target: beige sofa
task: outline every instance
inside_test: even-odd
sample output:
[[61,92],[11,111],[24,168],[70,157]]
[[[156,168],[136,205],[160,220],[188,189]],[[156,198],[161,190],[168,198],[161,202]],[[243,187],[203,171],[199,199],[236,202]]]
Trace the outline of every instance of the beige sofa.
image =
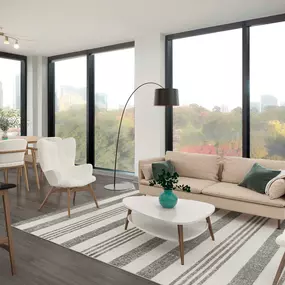
[[259,159],[251,159],[236,157],[226,157],[222,158],[216,155],[194,154],[168,151],[164,157],[139,161],[139,189],[142,194],[157,196],[163,191],[159,186],[149,187],[149,181],[145,179],[142,169],[154,162],[166,160],[170,160],[174,166],[179,175],[179,184],[188,184],[191,188],[191,193],[179,191],[174,191],[179,198],[197,200],[211,203],[218,208],[240,212],[261,216],[277,219],[280,226],[280,220],[285,219],[285,196],[278,199],[270,199],[268,195],[258,193],[243,187],[238,186],[252,166],[256,162],[265,167],[278,170],[285,169],[285,161],[279,161]]

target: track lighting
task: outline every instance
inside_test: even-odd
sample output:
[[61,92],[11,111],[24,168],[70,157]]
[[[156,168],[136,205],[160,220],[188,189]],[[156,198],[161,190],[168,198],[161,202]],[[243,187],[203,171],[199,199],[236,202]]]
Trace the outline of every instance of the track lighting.
[[19,49],[20,45],[19,47],[19,44],[17,39],[14,44],[14,48],[17,49]]
[[9,40],[8,36],[4,36],[4,44],[9,45]]

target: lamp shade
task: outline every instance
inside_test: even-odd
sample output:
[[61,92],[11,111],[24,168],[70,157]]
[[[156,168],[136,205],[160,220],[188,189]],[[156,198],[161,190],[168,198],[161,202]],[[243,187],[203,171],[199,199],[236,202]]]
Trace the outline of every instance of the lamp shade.
[[154,105],[157,106],[175,106],[179,105],[179,102],[178,89],[168,88],[160,88],[155,90]]

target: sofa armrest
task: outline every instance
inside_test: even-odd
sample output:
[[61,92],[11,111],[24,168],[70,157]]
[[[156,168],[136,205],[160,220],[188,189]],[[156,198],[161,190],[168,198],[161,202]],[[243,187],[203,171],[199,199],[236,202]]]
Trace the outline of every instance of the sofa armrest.
[[142,166],[148,164],[152,164],[154,162],[165,161],[165,157],[155,157],[157,158],[153,158],[142,160],[139,161],[138,173],[139,183],[140,181],[140,180],[144,179],[144,176],[142,170]]

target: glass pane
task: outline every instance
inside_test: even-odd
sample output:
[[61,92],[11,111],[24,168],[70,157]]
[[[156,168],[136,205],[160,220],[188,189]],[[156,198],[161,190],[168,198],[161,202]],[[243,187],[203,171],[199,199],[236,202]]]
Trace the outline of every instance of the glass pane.
[[21,68],[21,63],[19,60],[15,60],[0,58],[0,111],[2,116],[10,118],[10,127],[8,131],[11,135],[20,135],[21,130],[20,129],[20,118],[21,96],[21,90],[20,86],[21,84],[20,80]]
[[70,137],[76,138],[77,148],[76,163],[86,163],[86,96],[87,74],[87,65],[86,56],[73,58],[62,60],[55,62],[55,135],[63,138]]
[[[134,88],[134,48],[119,50],[115,51],[95,54],[95,59],[95,166],[101,168],[114,169],[115,151],[117,135],[121,113],[127,100]],[[118,153],[118,160],[117,169],[130,172],[134,172],[134,102],[132,98],[128,104],[124,117],[120,137]]]
[[251,125],[250,135],[251,145],[251,157],[257,158],[280,159],[285,159],[285,82],[284,77],[285,55],[285,38],[283,37],[285,30],[285,22],[272,24],[252,27],[250,31],[251,40],[250,43],[250,97],[251,109],[250,115]]
[[242,31],[238,29],[228,31],[197,36],[174,40],[173,45],[173,86],[179,89],[180,99],[180,106],[173,108],[173,131],[174,135],[173,139],[174,149],[185,152],[211,154],[218,154],[230,156],[242,156]]

